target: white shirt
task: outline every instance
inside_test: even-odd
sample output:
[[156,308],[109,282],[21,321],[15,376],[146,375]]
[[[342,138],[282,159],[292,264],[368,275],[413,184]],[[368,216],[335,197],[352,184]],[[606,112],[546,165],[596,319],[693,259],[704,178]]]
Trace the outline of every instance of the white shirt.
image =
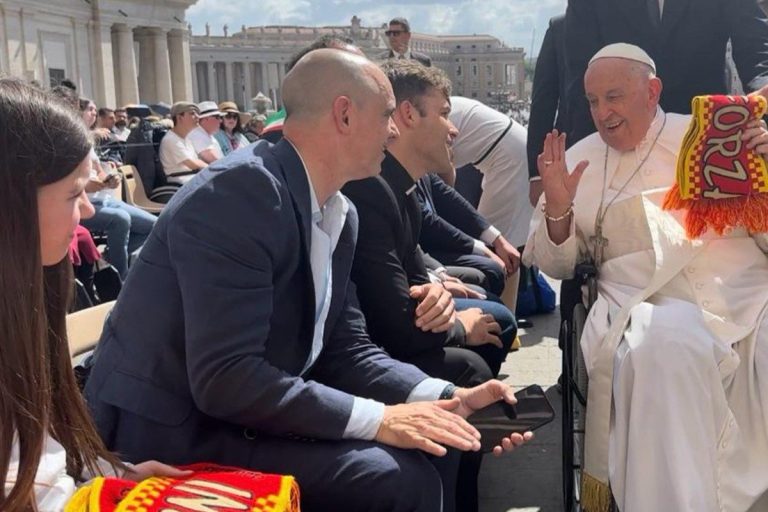
[[[525,243],[533,210],[528,199],[528,179],[526,145],[527,131],[520,125],[512,120],[513,123],[506,135],[477,167],[483,176],[482,186],[483,191],[478,208],[479,213],[492,223],[513,246],[519,247]],[[459,133],[453,144],[454,163],[457,168],[478,161],[509,125],[510,119],[505,115],[473,99],[453,96],[451,100],[451,112],[449,118],[456,127]]]
[[[34,482],[34,491],[35,499],[39,512],[59,512],[63,511],[67,503],[76,491],[76,485],[74,479],[66,473],[66,452],[62,445],[51,437],[47,436],[43,447],[43,451],[38,466],[38,470]],[[17,480],[20,461],[18,441],[18,437],[14,436],[10,461],[4,487],[6,496],[11,492]],[[116,476],[113,468],[105,461],[99,459],[99,469],[104,476]],[[88,479],[94,475],[85,474],[83,478]]]
[[[324,330],[331,302],[332,288],[332,256],[345,223],[349,205],[347,199],[338,191],[331,195],[324,205],[320,206],[306,165],[297,148],[291,143],[302,162],[309,187],[312,214],[310,244],[310,260],[315,296],[315,320],[312,344],[309,358],[305,364],[302,374],[306,373],[316,361],[322,351]],[[352,410],[343,435],[343,438],[373,440],[383,419],[385,404],[377,401],[355,396]],[[407,402],[435,400],[450,383],[440,379],[427,378],[416,386],[409,395]]]
[[217,140],[201,126],[198,126],[189,133],[186,138],[192,145],[198,157],[204,150],[212,150],[217,160],[223,158],[223,154],[220,146]]
[[[37,505],[40,512],[59,512],[63,510],[67,502],[75,492],[76,486],[74,480],[66,472],[66,453],[63,447],[51,437],[47,437],[39,464],[34,486],[34,492]],[[14,438],[9,466],[4,485],[6,497],[13,488],[17,479],[19,467],[19,452],[18,439]]]
[[127,126],[122,128],[113,127],[112,132],[119,141],[126,142],[128,137],[131,131]]
[[[91,201],[103,202],[109,198],[114,197],[110,189],[105,188],[96,192],[86,194]],[[93,148],[92,148],[89,154],[89,158],[91,162],[90,176],[88,177],[92,180],[98,180],[98,170],[97,166],[100,165],[98,157]]]
[[[191,142],[185,138],[179,137],[173,130],[169,130],[162,139],[159,150],[159,156],[165,173],[170,176],[179,172],[187,172],[192,170],[182,163],[184,160],[194,160],[198,159],[197,154]],[[191,175],[172,178],[176,181],[187,181],[191,179]]]

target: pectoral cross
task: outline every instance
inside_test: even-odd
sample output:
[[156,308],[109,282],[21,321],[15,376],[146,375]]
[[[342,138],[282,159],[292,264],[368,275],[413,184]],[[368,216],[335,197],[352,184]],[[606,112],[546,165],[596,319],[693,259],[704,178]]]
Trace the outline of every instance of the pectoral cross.
[[604,256],[604,251],[609,242],[609,240],[603,236],[602,229],[602,223],[597,223],[595,230],[595,235],[589,238],[590,242],[594,245],[594,261],[596,269],[600,269]]

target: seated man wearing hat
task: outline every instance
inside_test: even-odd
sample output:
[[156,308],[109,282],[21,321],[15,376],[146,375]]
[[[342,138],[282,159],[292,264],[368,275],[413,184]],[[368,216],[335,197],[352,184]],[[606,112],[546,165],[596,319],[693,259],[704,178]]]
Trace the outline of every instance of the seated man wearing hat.
[[214,135],[220,146],[224,156],[235,150],[250,144],[244,133],[243,123],[250,120],[250,115],[241,113],[235,103],[231,101],[225,101],[220,103],[218,107],[223,117],[221,123],[221,129]]
[[[591,59],[584,77],[586,95],[597,131],[565,152],[565,136],[555,131],[547,135],[538,162],[544,193],[536,213],[524,256],[526,264],[534,262],[551,277],[571,279],[577,262],[591,259],[598,269],[598,292],[580,341],[589,378],[582,504],[587,511],[609,511],[611,492],[621,512],[670,511],[768,511],[768,293],[768,234],[736,225],[720,234],[711,226],[694,240],[681,212],[666,210],[676,180],[676,162],[692,116],[664,113],[658,105],[662,85],[652,60],[641,48],[620,42],[603,48]],[[764,158],[768,151],[768,132],[747,111],[738,135],[727,148],[743,145]],[[704,166],[703,175],[723,171]]]
[[174,125],[161,140],[159,151],[159,157],[169,183],[176,183],[183,184],[201,169],[207,166],[207,163],[199,158],[191,142],[187,139],[187,135],[198,126],[199,109],[194,103],[186,102],[176,102],[171,109],[171,115]]
[[205,162],[209,164],[223,157],[221,146],[213,135],[220,130],[221,113],[214,101],[204,101],[198,104],[199,114],[199,124],[187,136],[188,141],[191,142],[198,157]]

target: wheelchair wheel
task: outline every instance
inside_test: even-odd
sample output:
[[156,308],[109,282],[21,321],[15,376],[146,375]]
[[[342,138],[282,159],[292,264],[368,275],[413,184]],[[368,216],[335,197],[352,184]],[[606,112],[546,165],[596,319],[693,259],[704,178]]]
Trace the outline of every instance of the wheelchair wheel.
[[577,304],[574,308],[571,322],[564,322],[560,332],[563,342],[562,417],[563,465],[563,488],[564,508],[565,512],[582,512],[580,496],[584,449],[586,406],[588,383],[586,367],[581,349],[580,341],[587,315],[587,311],[583,304]]

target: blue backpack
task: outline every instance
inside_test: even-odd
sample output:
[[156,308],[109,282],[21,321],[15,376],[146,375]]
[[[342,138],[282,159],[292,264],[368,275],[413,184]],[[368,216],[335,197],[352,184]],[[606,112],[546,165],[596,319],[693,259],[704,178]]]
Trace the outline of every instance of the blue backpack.
[[517,317],[526,317],[538,314],[550,313],[556,309],[556,293],[549,284],[536,266],[526,267],[521,265],[520,270],[520,282],[518,290],[517,306],[515,311]]

